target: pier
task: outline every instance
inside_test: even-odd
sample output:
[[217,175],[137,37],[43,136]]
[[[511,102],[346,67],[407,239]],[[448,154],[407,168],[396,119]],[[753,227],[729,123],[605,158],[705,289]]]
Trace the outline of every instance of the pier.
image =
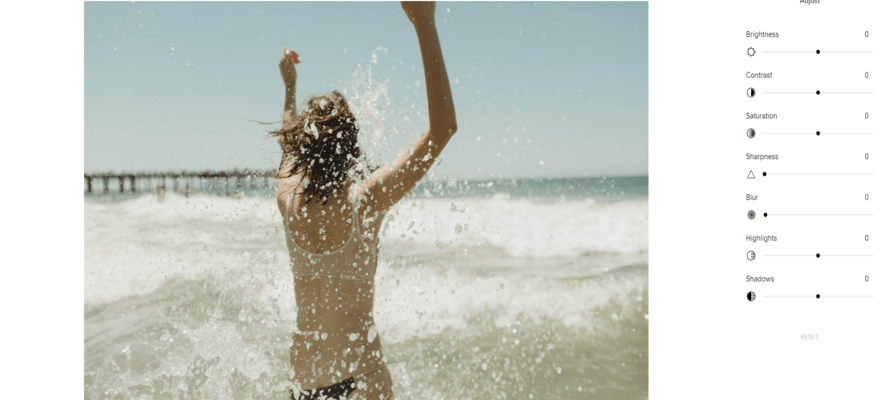
[[84,174],[85,194],[104,193],[122,193],[155,192],[158,186],[176,192],[186,188],[202,191],[221,191],[225,188],[227,193],[238,192],[245,188],[268,188],[277,181],[276,170],[264,170],[260,171],[252,170],[234,171],[201,171],[118,173],[111,172]]

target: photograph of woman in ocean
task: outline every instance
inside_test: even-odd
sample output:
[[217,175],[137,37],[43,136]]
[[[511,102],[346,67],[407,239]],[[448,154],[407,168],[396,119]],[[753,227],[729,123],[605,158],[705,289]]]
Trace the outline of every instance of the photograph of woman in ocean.
[[312,3],[180,3],[85,3],[85,67],[85,387],[85,399],[422,399],[426,398],[643,399],[648,395],[648,349],[647,2],[495,3]]

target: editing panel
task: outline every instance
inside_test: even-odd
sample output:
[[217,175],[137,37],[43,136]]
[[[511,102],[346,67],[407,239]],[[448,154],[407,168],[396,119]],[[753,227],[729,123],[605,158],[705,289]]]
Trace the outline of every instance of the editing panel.
[[[829,1],[774,0],[715,3],[693,1],[651,2],[652,22],[666,16],[680,16],[679,24],[658,26],[651,31],[651,316],[651,393],[662,398],[690,398],[723,389],[723,397],[880,399],[880,268],[880,198],[880,108],[878,102],[880,15],[876,1]],[[687,385],[681,385],[681,375],[689,377]]]
[[[840,20],[837,26],[807,27],[781,20],[766,28],[742,32],[742,94],[743,124],[741,130],[742,165],[741,182],[743,245],[741,249],[744,270],[742,296],[754,313],[779,321],[778,317],[769,315],[780,307],[805,312],[844,314],[864,309],[874,302],[876,283],[871,281],[879,255],[876,234],[878,203],[876,135],[879,115],[871,116],[876,95],[872,67],[876,67],[875,44],[867,27],[858,27]],[[815,340],[822,332],[804,332],[804,340]]]
[[849,384],[849,389],[868,386],[870,373],[860,365],[876,346],[880,272],[880,233],[877,228],[880,217],[878,177],[880,111],[877,107],[878,36],[855,2],[828,4],[786,1],[778,10],[770,8],[740,25],[737,53],[741,87],[737,101],[741,122],[731,134],[737,136],[736,154],[740,168],[732,186],[740,200],[738,230],[742,232],[739,246],[731,246],[732,272],[738,281],[735,310],[743,329],[743,357],[756,363],[754,376],[792,378],[780,380],[794,382],[802,368],[827,369],[826,381],[812,381],[818,388]]

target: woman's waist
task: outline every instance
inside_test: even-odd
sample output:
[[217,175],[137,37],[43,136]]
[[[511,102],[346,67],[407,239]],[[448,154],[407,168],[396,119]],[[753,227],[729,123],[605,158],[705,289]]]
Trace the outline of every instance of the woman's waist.
[[350,377],[357,376],[377,369],[385,365],[384,359],[378,334],[370,338],[358,334],[344,335],[331,335],[326,333],[300,332],[293,335],[293,344],[289,350],[289,360],[294,372],[294,380],[298,382],[303,389],[326,387]]
[[378,330],[373,322],[372,318],[363,322],[351,321],[347,321],[343,324],[339,326],[339,320],[335,323],[329,323],[325,320],[305,323],[298,321],[297,326],[297,331],[293,333],[294,339],[298,339],[306,343],[359,343],[365,345],[374,342],[379,335]]
[[297,329],[305,333],[319,332],[321,334],[340,336],[348,336],[352,334],[357,334],[365,337],[375,325],[372,302],[352,299],[348,301],[327,302],[323,304],[305,305],[299,305],[296,320]]

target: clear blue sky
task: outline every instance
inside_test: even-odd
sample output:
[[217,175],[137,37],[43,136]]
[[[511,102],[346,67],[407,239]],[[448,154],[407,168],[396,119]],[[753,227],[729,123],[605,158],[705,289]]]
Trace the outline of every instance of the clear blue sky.
[[[359,110],[370,143],[363,144],[379,161],[388,161],[399,149],[406,148],[427,126],[427,106],[422,65],[415,31],[397,2],[294,2],[290,3],[85,2],[85,172],[200,169],[275,168],[280,160],[280,147],[264,133],[281,125],[258,125],[236,117],[278,122],[283,104],[283,88],[277,66],[284,45],[300,53],[298,99],[301,104],[309,95],[342,89]],[[459,130],[442,155],[443,162],[433,170],[438,174],[455,174],[460,178],[640,175],[648,172],[648,2],[483,3],[441,2],[437,4],[436,20],[456,106]],[[363,94],[377,94],[380,101],[368,102]]]

